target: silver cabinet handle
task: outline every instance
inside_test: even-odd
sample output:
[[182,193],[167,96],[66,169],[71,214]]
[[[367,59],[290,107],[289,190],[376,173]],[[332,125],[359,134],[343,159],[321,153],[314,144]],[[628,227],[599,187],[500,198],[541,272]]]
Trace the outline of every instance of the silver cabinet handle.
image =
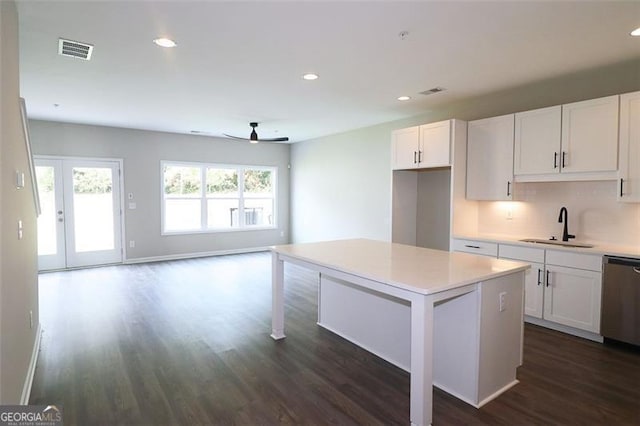
[[465,245],[465,247],[470,248],[476,249],[480,249],[482,247],[478,246],[470,245]]

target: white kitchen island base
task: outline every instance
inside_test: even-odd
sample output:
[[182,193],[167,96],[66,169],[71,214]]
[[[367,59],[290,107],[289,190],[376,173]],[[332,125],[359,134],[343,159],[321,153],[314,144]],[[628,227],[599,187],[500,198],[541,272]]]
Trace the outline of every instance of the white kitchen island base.
[[526,264],[457,253],[452,253],[368,240],[347,240],[273,247],[273,288],[272,335],[274,339],[284,338],[284,260],[320,272],[319,324],[411,372],[410,399],[410,419],[412,424],[429,425],[432,417],[432,384],[475,406],[479,407],[516,383],[516,369],[522,359],[522,321],[524,272]]

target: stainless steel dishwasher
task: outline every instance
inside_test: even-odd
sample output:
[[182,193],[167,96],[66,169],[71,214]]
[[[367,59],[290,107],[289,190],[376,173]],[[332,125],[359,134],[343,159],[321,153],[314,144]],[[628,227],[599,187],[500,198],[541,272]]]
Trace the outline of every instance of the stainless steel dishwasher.
[[602,302],[601,323],[601,333],[605,338],[628,343],[635,345],[640,345],[640,259],[634,259],[621,257],[605,256],[603,261],[604,265]]

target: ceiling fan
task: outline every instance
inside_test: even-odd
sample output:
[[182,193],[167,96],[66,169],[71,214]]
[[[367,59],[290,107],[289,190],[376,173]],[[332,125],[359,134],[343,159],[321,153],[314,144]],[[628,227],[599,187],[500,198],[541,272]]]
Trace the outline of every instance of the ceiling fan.
[[289,137],[267,138],[259,138],[256,129],[259,123],[255,122],[250,122],[249,124],[252,129],[249,138],[244,138],[227,134],[223,134],[230,138],[250,141],[250,143],[267,142],[285,142],[289,141]]

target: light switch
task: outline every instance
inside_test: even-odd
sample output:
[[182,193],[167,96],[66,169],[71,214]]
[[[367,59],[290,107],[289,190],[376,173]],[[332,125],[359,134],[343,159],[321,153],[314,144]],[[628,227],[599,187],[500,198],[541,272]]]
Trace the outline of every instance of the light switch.
[[128,208],[131,210],[133,210],[137,208],[137,206],[135,202],[131,202],[128,204]]
[[25,185],[25,177],[24,172],[18,171],[16,171],[16,188],[19,189],[23,189]]

